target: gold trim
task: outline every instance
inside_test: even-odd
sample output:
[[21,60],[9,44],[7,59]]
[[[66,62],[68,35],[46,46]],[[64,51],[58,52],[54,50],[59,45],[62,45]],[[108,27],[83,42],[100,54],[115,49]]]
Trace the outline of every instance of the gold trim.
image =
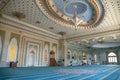
[[[49,18],[57,23],[58,23],[66,27],[76,28],[85,29],[89,28],[96,27],[96,25],[99,25],[96,23],[99,23],[101,17],[102,17],[100,13],[101,10],[98,8],[99,4],[98,6],[97,1],[91,0],[89,0],[90,4],[91,2],[94,7],[95,11],[95,13],[97,13],[94,17],[94,19],[90,21],[88,21],[90,22],[84,25],[80,25],[76,26],[72,23],[70,22],[72,21],[64,21],[59,15],[57,16],[58,15],[54,16],[54,14],[51,14],[54,12],[56,14],[58,13],[54,11],[52,7],[51,9],[50,3],[49,5],[50,0],[49,1],[47,0],[45,2],[41,0],[36,0],[36,3],[43,13]],[[46,8],[47,7],[50,9],[46,10]]]

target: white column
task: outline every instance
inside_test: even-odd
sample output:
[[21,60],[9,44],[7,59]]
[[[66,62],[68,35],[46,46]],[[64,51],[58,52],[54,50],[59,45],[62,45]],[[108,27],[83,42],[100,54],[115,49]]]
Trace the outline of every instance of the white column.
[[64,66],[67,66],[67,41],[66,43],[65,39],[61,39],[60,42],[60,52],[59,59],[60,57],[63,61],[64,59]]
[[64,66],[67,66],[67,43],[68,42],[64,41]]
[[2,58],[1,56],[2,60],[1,58],[2,66],[4,67],[8,67],[9,65],[10,64],[6,63],[8,53],[8,49],[9,43],[11,32],[9,32],[7,31],[5,35],[4,43],[3,48]]
[[17,66],[20,67],[22,66],[22,58],[21,60],[22,54],[22,42],[23,44],[22,39],[22,31],[20,35],[20,38],[19,47],[18,51],[19,49],[18,56],[18,62]]

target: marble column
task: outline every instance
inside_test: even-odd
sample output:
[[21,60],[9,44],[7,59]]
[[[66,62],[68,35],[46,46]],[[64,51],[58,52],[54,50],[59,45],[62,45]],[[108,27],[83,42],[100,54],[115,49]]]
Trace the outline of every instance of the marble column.
[[61,58],[63,60],[64,64],[64,66],[67,66],[67,43],[65,39],[61,39],[60,42],[60,53],[59,58]]

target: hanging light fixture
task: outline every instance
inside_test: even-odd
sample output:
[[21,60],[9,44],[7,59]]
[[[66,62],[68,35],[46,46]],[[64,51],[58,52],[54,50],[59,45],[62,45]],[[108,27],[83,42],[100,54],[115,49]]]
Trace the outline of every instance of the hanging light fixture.
[[36,3],[40,9],[48,18],[61,25],[65,27],[69,27],[77,29],[79,28],[82,29],[92,28],[95,27],[99,24],[103,17],[104,13],[104,9],[102,1],[94,0],[64,0],[66,1],[62,0],[36,0]]

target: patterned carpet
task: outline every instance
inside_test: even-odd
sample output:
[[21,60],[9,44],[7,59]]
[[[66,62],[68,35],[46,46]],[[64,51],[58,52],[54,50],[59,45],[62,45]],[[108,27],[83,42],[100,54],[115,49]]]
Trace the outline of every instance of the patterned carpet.
[[57,66],[59,67],[27,67],[11,68],[0,68],[0,80],[120,80],[120,65],[86,65],[82,66],[78,66],[62,67]]

